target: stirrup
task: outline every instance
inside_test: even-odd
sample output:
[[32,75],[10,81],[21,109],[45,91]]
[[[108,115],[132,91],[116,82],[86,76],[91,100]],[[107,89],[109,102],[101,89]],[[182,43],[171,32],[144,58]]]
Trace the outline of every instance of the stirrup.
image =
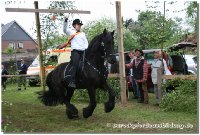
[[68,86],[68,87],[75,88],[76,88],[76,85],[74,81],[71,81]]
[[64,76],[64,79],[67,79],[71,77],[71,75],[68,75]]

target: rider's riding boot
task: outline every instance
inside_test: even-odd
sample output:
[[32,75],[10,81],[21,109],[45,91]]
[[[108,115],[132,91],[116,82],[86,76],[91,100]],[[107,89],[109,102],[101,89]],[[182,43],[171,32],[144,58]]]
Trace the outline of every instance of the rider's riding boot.
[[75,81],[71,81],[68,86],[68,87],[75,88],[76,88],[76,86]]

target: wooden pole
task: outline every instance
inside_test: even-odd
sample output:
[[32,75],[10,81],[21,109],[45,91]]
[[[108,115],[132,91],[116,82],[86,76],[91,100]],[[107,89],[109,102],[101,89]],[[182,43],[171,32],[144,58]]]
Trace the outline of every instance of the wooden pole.
[[119,60],[119,66],[120,76],[120,80],[121,96],[121,101],[124,106],[127,102],[126,89],[126,81],[125,68],[124,55],[123,40],[122,22],[121,11],[121,3],[120,1],[116,1],[116,12],[117,24],[118,40],[118,44]]
[[162,87],[162,83],[163,69],[162,68],[158,68],[157,71],[157,80],[158,94],[159,100],[160,102],[163,96]]
[[[197,41],[198,55],[199,53],[199,37],[200,39],[199,34],[199,3],[197,3]],[[197,63],[198,69],[198,74],[199,72],[199,55],[196,56],[198,56],[197,61],[198,59],[198,65]],[[199,89],[199,79],[197,79],[197,84]],[[198,89],[198,93],[199,95],[199,91]]]
[[35,9],[21,8],[5,8],[6,12],[17,12],[32,13],[71,13],[86,14],[90,14],[90,11],[76,10],[67,10],[53,9]]
[[163,75],[162,78],[163,79],[169,80],[176,79],[190,80],[197,80],[197,75]]
[[31,75],[25,74],[21,74],[19,75],[1,75],[1,77],[18,77],[23,76],[27,77],[34,76],[39,76],[37,75]]
[[[38,49],[39,55],[40,68],[40,72],[41,86],[41,87],[44,92],[45,90],[45,82],[44,84],[45,76],[45,72],[43,62],[42,46],[41,36],[40,29],[40,25],[39,12],[36,12],[35,15],[36,22],[37,34]],[[38,9],[38,1],[34,1],[35,10],[36,9]]]

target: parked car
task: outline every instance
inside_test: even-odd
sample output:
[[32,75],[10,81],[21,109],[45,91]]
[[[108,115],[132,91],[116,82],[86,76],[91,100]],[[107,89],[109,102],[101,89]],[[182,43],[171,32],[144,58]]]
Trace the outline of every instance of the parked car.
[[195,55],[183,55],[183,56],[186,61],[188,68],[188,73],[191,74],[197,74],[197,56]]

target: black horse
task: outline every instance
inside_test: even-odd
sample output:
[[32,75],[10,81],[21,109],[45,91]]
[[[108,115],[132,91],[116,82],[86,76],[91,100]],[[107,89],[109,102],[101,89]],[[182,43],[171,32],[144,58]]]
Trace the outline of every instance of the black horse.
[[[76,76],[76,81],[77,89],[87,89],[89,94],[90,102],[87,108],[83,108],[83,115],[86,119],[91,116],[96,106],[96,89],[98,88],[103,89],[107,91],[109,95],[108,101],[104,105],[104,109],[106,113],[112,111],[115,106],[115,95],[113,90],[106,82],[108,74],[107,69],[104,65],[105,60],[110,63],[114,63],[116,60],[115,56],[113,55],[114,51],[114,32],[109,32],[105,29],[102,34],[99,35],[94,38],[89,45],[89,46],[85,53],[85,58],[80,62],[78,72]],[[50,90],[40,93],[39,99],[47,106],[54,106],[60,104],[65,104],[67,109],[66,110],[67,117],[71,119],[78,117],[78,110],[74,105],[70,103],[71,98],[74,92],[74,89],[67,86],[63,81],[64,75],[65,70],[69,71],[68,65],[71,63],[62,63],[49,73],[46,79],[46,83],[49,89]]]

